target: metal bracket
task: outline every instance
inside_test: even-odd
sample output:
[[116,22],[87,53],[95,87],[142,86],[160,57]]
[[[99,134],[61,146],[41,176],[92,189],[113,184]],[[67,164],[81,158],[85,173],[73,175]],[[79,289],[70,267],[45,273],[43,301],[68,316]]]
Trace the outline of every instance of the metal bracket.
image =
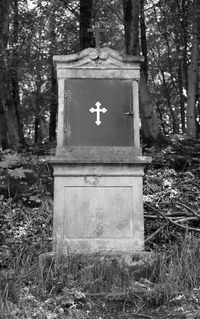
[[134,113],[132,112],[125,112],[124,115],[131,116],[133,117],[134,115]]

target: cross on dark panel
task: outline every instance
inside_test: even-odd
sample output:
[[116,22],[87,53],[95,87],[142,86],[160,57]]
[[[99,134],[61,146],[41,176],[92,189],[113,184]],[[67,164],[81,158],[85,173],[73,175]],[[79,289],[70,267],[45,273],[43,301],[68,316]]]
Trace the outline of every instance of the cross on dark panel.
[[65,145],[78,146],[129,146],[133,145],[133,117],[131,116],[133,107],[132,102],[132,83],[130,80],[108,79],[65,79],[65,116],[64,120],[65,134]]

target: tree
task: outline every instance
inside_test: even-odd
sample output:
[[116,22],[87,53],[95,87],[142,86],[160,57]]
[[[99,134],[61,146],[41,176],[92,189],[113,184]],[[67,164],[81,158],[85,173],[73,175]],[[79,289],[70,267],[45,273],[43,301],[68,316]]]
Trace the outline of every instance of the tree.
[[176,133],[185,132],[186,114],[186,102],[188,78],[187,73],[189,58],[189,51],[191,35],[191,12],[192,0],[171,0],[167,1],[161,0],[156,2],[151,0],[146,0],[146,4],[145,11],[146,15],[147,33],[148,56],[149,66],[149,80],[148,82],[151,93],[158,105],[162,123],[165,127],[164,131],[168,132],[169,134]]
[[54,10],[51,10],[50,17],[49,26],[49,30],[50,36],[49,34],[50,42],[50,52],[51,78],[51,82],[50,103],[50,111],[49,132],[49,141],[52,142],[56,140],[56,127],[57,115],[58,105],[57,98],[58,100],[57,88],[56,71],[54,70],[53,61],[53,55],[56,54],[57,49],[56,42],[56,36],[55,25],[56,27],[55,15]]
[[92,35],[88,30],[91,26],[92,14],[92,10],[93,0],[89,0],[85,1],[86,0],[80,0],[80,28],[79,26],[80,32],[80,50],[93,46]]
[[193,5],[193,29],[192,33],[193,37],[192,42],[191,57],[191,61],[188,74],[188,86],[187,107],[187,131],[188,135],[194,138],[195,138],[197,133],[196,126],[195,103],[196,105],[196,91],[198,75],[199,56],[200,34],[200,4],[199,0],[194,0]]
[[19,0],[14,0],[12,1],[13,21],[13,28],[12,45],[13,49],[12,50],[11,74],[12,92],[12,97],[14,105],[16,117],[17,125],[19,136],[19,141],[21,145],[24,145],[25,143],[20,115],[19,109],[20,107],[19,86],[19,78],[18,74],[19,62]]
[[[140,90],[140,113],[142,125],[142,129],[143,137],[146,142],[155,142],[160,134],[160,126],[158,121],[154,103],[153,102],[150,93],[149,93],[143,69],[141,73]],[[125,39],[126,53],[129,55],[137,55],[140,53],[139,42],[139,24],[140,0],[123,0],[124,19],[125,33]],[[143,48],[145,39],[143,32]]]
[[0,117],[0,123],[4,123],[1,129],[1,140],[0,142],[3,147],[12,146],[13,148],[17,147],[20,140],[17,122],[16,111],[13,94],[12,63],[12,59],[9,55],[8,45],[9,35],[10,11],[10,1],[0,0],[0,72]]

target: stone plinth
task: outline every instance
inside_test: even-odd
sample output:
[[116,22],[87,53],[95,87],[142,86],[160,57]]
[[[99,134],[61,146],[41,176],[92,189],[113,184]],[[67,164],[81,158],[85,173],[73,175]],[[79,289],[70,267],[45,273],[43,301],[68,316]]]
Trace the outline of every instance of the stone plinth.
[[128,162],[113,163],[109,160],[105,163],[81,163],[74,160],[72,164],[64,157],[51,158],[51,162],[54,167],[54,176],[55,182],[54,199],[55,203],[54,210],[54,250],[69,253],[92,253],[105,251],[106,252],[124,252],[133,253],[144,249],[144,230],[142,188],[143,166],[151,159],[138,156]]
[[139,110],[138,91],[140,75],[140,63],[143,59],[142,57],[124,56],[109,48],[88,48],[79,53],[66,56],[55,56],[54,61],[57,73],[58,83],[58,123],[56,156],[48,160],[54,167],[54,251],[62,253],[82,253],[86,254],[104,252],[112,252],[135,253],[144,249],[144,225],[143,216],[142,181],[144,166],[152,160],[147,157],[143,157],[141,153],[139,127]]

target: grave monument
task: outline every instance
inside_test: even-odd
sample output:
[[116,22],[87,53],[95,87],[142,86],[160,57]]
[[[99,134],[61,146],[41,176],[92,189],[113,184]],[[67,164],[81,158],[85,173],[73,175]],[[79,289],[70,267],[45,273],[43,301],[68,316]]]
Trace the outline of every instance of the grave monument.
[[58,85],[58,118],[56,155],[48,160],[53,165],[54,173],[54,215],[53,219],[54,227],[53,241],[55,252],[68,253],[86,253],[107,252],[116,253],[120,252],[129,253],[141,252],[144,248],[143,192],[142,178],[145,165],[150,162],[151,158],[142,156],[140,145],[139,130],[139,113],[138,90],[140,75],[140,64],[143,58],[139,56],[123,56],[108,47],[101,48],[99,38],[99,27],[95,26],[96,47],[86,49],[78,53],[62,56],[54,56],[54,62],[57,73]]

